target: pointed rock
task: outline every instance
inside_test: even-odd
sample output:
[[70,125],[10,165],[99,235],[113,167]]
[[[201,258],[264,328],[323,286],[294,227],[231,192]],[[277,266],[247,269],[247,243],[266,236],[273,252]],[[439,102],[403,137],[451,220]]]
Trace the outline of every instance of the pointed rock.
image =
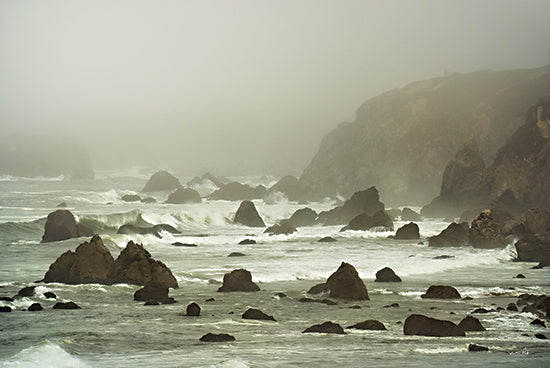
[[354,266],[353,265],[343,262],[340,266],[328,279],[326,284],[330,292],[329,297],[350,300],[368,300],[369,298],[366,286],[365,285],[359,276]]
[[248,200],[244,200],[240,205],[236,213],[234,218],[234,222],[242,224],[246,226],[255,227],[266,227],[264,222],[257,211],[254,203]]

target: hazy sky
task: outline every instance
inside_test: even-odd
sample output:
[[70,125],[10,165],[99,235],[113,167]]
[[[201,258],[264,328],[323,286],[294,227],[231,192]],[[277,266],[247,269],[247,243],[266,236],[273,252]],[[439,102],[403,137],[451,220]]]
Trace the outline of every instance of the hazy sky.
[[168,166],[194,174],[204,169],[229,168],[247,172],[271,171],[300,174],[318,148],[322,136],[342,121],[353,121],[357,108],[369,97],[413,81],[442,75],[444,68],[457,72],[468,72],[480,69],[510,69],[542,66],[550,63],[550,0],[432,1],[258,1],[100,1],[0,0],[0,134],[17,130],[78,137],[89,149],[96,167],[135,165]]

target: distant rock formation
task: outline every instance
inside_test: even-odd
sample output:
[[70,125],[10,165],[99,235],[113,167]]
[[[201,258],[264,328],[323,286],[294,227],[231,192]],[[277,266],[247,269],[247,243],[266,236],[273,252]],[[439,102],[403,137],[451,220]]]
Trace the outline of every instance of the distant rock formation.
[[73,215],[69,210],[56,210],[48,215],[45,226],[45,230],[42,239],[42,243],[59,241],[74,238],[93,235],[93,231],[82,224],[77,224]]
[[268,233],[270,235],[288,235],[293,233],[297,231],[297,229],[291,225],[289,221],[287,220],[283,220],[279,223],[271,226],[267,228],[264,232],[264,233]]
[[252,281],[252,277],[250,272],[244,269],[236,269],[231,272],[224,275],[223,280],[223,285],[216,291],[221,292],[229,292],[238,291],[251,292],[258,291],[261,289]]
[[296,210],[288,220],[291,226],[296,227],[311,226],[316,224],[317,214],[315,211],[308,207]]
[[165,203],[178,204],[199,203],[203,202],[198,192],[190,188],[178,188],[177,190],[169,195]]
[[263,198],[266,193],[266,188],[261,185],[254,187],[236,182],[231,182],[224,185],[219,189],[214,192],[208,196],[208,199],[215,200],[228,200],[233,201],[259,199]]
[[273,316],[265,314],[265,313],[258,309],[250,308],[242,315],[243,320],[244,319],[261,320],[265,320],[276,321]]
[[266,227],[264,222],[257,211],[255,206],[253,202],[247,200],[242,202],[241,203],[235,215],[233,221],[236,223],[242,224],[246,226],[255,227]]
[[220,178],[215,176],[210,173],[206,173],[201,176],[202,177],[197,176],[195,177],[185,185],[189,187],[200,185],[202,185],[209,181],[215,185],[216,187],[221,188],[225,183],[229,181],[225,178]]
[[454,247],[471,246],[468,234],[468,224],[464,222],[460,224],[453,222],[445,229],[438,235],[429,238],[429,247]]
[[275,184],[266,192],[266,198],[273,194],[277,192],[284,194],[286,198],[290,201],[306,201],[308,198],[308,192],[306,188],[299,182],[298,178],[291,176],[286,176],[282,178]]
[[165,191],[174,190],[182,187],[180,181],[174,176],[168,172],[163,170],[164,171],[159,171],[152,175],[146,183],[142,191],[142,192]]
[[384,211],[384,204],[380,202],[378,190],[374,187],[370,187],[369,189],[359,191],[353,194],[350,199],[346,201],[343,205],[328,211],[321,212],[318,217],[318,221],[326,225],[348,224],[354,217],[364,213],[370,216],[374,215],[377,211]]

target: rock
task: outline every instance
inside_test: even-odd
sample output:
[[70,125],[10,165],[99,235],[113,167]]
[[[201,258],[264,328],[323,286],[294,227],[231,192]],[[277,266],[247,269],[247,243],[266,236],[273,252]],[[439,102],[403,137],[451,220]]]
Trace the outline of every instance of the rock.
[[530,321],[530,325],[545,327],[546,327],[545,322],[537,318],[538,319],[536,319],[531,322]]
[[536,333],[534,336],[538,339],[544,339],[544,340],[548,338],[543,334],[541,333]]
[[369,298],[367,290],[363,282],[360,278],[355,268],[350,264],[343,262],[340,266],[328,279],[326,284],[330,291],[329,297],[350,300],[368,300]]
[[467,316],[463,319],[462,319],[458,325],[459,328],[466,332],[473,331],[485,331],[485,329],[482,325],[478,319],[472,316]]
[[125,202],[136,202],[141,201],[141,197],[139,195],[133,194],[126,194],[121,197],[121,200]]
[[324,243],[333,242],[337,242],[337,240],[329,236],[325,236],[327,237],[324,237],[318,240],[318,242]]
[[237,244],[242,245],[247,245],[256,244],[257,242],[255,240],[251,239],[244,239],[242,240]]
[[355,329],[364,330],[387,330],[383,323],[380,322],[376,320],[366,320],[366,321],[358,323],[354,325],[345,328],[347,329],[351,329],[351,328]]
[[11,312],[12,310],[12,308],[8,306],[0,306],[0,312],[4,313]]
[[180,232],[176,229],[170,225],[166,224],[161,224],[155,225],[151,227],[143,227],[131,224],[126,224],[119,227],[116,234],[123,234],[127,235],[138,234],[145,235],[149,234],[161,238],[160,231],[166,231],[173,234],[179,234]]
[[273,225],[273,226],[267,228],[264,232],[264,233],[268,233],[270,235],[288,235],[293,233],[297,231],[296,227],[291,226],[289,222],[287,221],[281,221],[281,223]]
[[461,297],[460,293],[452,286],[440,285],[431,285],[425,294],[421,295],[421,298],[430,299],[460,299]]
[[329,305],[337,305],[339,304],[329,299],[319,299],[305,298],[301,298],[300,297],[299,302],[304,303],[317,303]]
[[242,316],[243,319],[262,320],[267,320],[276,321],[273,316],[268,315],[263,312],[262,311],[257,309],[249,308]]
[[231,272],[224,275],[223,281],[223,285],[218,290],[218,292],[224,292],[241,291],[248,292],[259,291],[260,289],[252,280],[250,272],[244,269],[236,269]]
[[171,244],[174,246],[181,247],[198,247],[198,245],[193,243],[185,243],[179,242],[175,242]]
[[536,306],[533,304],[528,304],[522,309],[521,313],[529,313],[534,314],[536,315],[538,311],[537,310]]
[[161,304],[158,301],[154,300],[149,300],[144,303],[144,306],[157,306]]
[[231,335],[227,334],[218,334],[208,333],[204,335],[200,338],[201,343],[202,342],[226,342],[235,341],[235,337]]
[[57,297],[55,293],[51,292],[46,292],[42,295],[46,298],[49,299],[56,299]]
[[412,222],[409,223],[405,225],[404,225],[397,230],[395,236],[393,237],[394,239],[403,240],[419,239],[420,238],[419,229],[418,225]]
[[40,303],[33,303],[30,307],[29,305],[28,311],[39,311],[43,310],[43,309]]
[[125,283],[144,286],[151,282],[163,285],[168,288],[178,288],[177,282],[171,271],[163,262],[153,259],[148,251],[140,244],[136,244],[132,241],[130,241],[114,262],[113,266],[110,273],[110,283]]
[[18,291],[18,292],[14,297],[14,299],[24,297],[31,297],[33,296],[35,292],[36,286],[28,286],[30,287],[25,287]]
[[186,309],[186,316],[199,316],[201,311],[201,310],[200,306],[196,303],[192,302],[194,303],[189,304]]
[[314,295],[330,291],[326,283],[321,283],[323,284],[318,284],[314,286],[307,291],[308,294],[313,295]]
[[155,301],[164,304],[170,304],[174,302],[174,300],[168,296],[169,291],[167,286],[162,283],[153,282],[149,282],[142,288],[138,290],[134,293],[134,301]]
[[88,236],[92,231],[83,225],[77,224],[72,213],[67,210],[56,210],[48,215],[45,226],[45,230],[42,239],[42,243],[59,241],[84,236]]
[[347,226],[343,227],[340,231],[353,230],[361,230],[365,231],[375,227],[382,227],[388,230],[393,230],[393,222],[389,216],[383,211],[378,211],[372,216],[365,213],[359,215],[355,217],[351,220]]
[[302,333],[320,333],[341,334],[345,334],[345,333],[342,327],[338,324],[328,321],[318,325],[314,325],[304,330]]
[[57,203],[56,208],[66,208],[67,206],[66,202],[62,202],[58,204]]
[[474,344],[469,344],[468,349],[469,352],[488,351],[489,349],[487,347]]
[[233,221],[250,227],[266,227],[264,222],[258,213],[255,206],[253,202],[246,200],[241,203],[234,217]]
[[156,203],[156,199],[152,197],[146,197],[140,200],[142,201],[139,202],[147,204]]
[[391,303],[393,304],[385,305],[384,308],[398,308],[400,307],[398,303]]
[[202,203],[202,200],[198,192],[192,189],[188,188],[178,188],[177,190],[169,195],[165,203],[176,204]]
[[245,200],[249,201],[253,199],[259,199],[263,198],[267,191],[264,186],[260,185],[254,188],[248,185],[236,182],[232,182],[222,186],[222,187],[214,192],[208,196],[209,199],[214,200],[218,200],[241,201]]
[[413,222],[422,220],[421,219],[421,215],[418,213],[407,207],[405,207],[401,212],[401,220],[404,221],[408,221]]
[[329,211],[320,212],[317,220],[325,225],[330,225],[347,224],[355,217],[364,213],[370,216],[374,215],[377,211],[384,211],[384,204],[379,201],[379,195],[378,191],[374,186],[366,190],[355,192],[349,200],[345,202],[343,206],[337,207]]
[[0,302],[1,301],[13,302],[14,300],[15,299],[11,297],[1,296],[0,298]]
[[435,260],[439,260],[450,259],[455,258],[455,256],[447,255],[438,255],[440,256],[435,256],[431,258]]
[[317,214],[315,211],[310,208],[303,208],[295,211],[292,216],[288,220],[290,226],[295,227],[311,226],[316,224]]
[[522,274],[518,274],[514,277],[520,279],[525,279],[526,277]]
[[111,284],[110,271],[114,264],[114,260],[111,254],[99,236],[96,235],[88,242],[81,243],[74,252],[69,250],[60,256],[49,268],[44,277],[43,282],[48,283],[56,282],[68,284],[87,284],[92,283]]
[[405,319],[404,328],[404,334],[407,335],[430,336],[438,337],[457,336],[466,336],[463,330],[451,321],[442,320],[431,318],[423,315],[413,314]]
[[518,309],[515,303],[509,303],[506,309],[506,310],[510,311],[514,311],[517,312],[518,310]]
[[230,257],[242,257],[246,256],[246,254],[238,252],[232,252],[227,256]]
[[390,268],[386,267],[376,272],[376,277],[375,282],[400,282],[402,281],[400,277],[396,275],[394,271]]
[[[277,192],[284,194],[286,198],[290,201],[302,201],[308,199],[308,192],[305,187],[301,184],[297,178],[289,175],[282,178],[267,191],[266,198]],[[299,226],[298,224],[293,226]]]
[[190,186],[205,185],[209,183],[207,182],[211,182],[215,186],[219,188],[220,188],[228,181],[227,178],[219,178],[208,172],[199,177],[197,176],[190,181],[186,184],[187,186],[192,187]]
[[504,248],[507,244],[502,232],[500,226],[491,216],[491,210],[485,210],[487,211],[482,211],[478,218],[473,221],[470,229],[468,235],[471,242],[475,248],[491,249],[494,248]]
[[285,298],[288,296],[285,293],[279,292],[275,294],[276,297],[281,298]]
[[485,314],[491,312],[492,312],[492,310],[488,310],[484,308],[477,308],[472,311],[472,314]]
[[444,230],[438,235],[429,238],[429,247],[454,247],[471,246],[471,244],[468,235],[468,227],[466,223],[457,224],[453,222]]
[[56,303],[53,307],[53,309],[80,309],[82,308],[75,303],[71,301],[69,302],[60,302]]
[[543,233],[550,230],[550,212],[544,210],[539,208],[533,208],[528,210],[525,214],[524,226],[529,233],[536,234]]
[[540,262],[543,267],[546,265],[550,264],[550,232],[546,232],[548,233],[536,235],[528,234],[522,236],[515,244],[518,261],[529,262]]
[[142,192],[165,191],[178,189],[182,186],[179,180],[173,175],[166,171],[158,171],[149,178],[142,191]]

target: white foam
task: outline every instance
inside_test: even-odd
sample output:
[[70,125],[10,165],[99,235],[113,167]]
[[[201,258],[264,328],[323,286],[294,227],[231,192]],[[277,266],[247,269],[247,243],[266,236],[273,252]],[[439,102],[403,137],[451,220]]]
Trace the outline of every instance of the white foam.
[[38,345],[32,346],[19,352],[11,358],[1,363],[3,367],[16,368],[24,368],[29,367],[33,368],[37,367],[46,368],[75,368],[88,367],[84,362],[68,353],[59,346],[46,340]]

